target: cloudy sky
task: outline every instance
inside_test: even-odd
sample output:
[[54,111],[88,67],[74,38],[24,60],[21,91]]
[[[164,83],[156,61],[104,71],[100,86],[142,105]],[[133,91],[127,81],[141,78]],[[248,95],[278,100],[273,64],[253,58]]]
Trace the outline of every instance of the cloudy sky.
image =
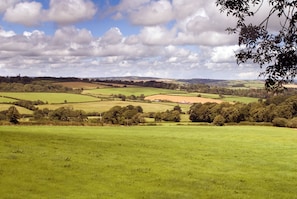
[[228,35],[225,29],[234,24],[235,20],[227,17],[215,5],[215,0],[65,0],[0,0],[0,76],[13,76],[19,74],[23,76],[59,76],[92,77],[137,76],[171,78],[200,78],[223,79],[257,79],[259,72],[258,66],[246,65],[238,66],[235,61],[234,52],[237,48],[237,35]]

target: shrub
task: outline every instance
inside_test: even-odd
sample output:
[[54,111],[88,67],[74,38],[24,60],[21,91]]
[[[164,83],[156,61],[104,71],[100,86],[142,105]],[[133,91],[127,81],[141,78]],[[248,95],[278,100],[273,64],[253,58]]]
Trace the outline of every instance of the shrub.
[[292,128],[297,128],[297,117],[295,117],[293,118],[287,122],[287,127]]
[[273,126],[282,127],[286,127],[288,122],[289,121],[285,118],[278,118],[280,117],[273,119],[272,124],[273,122]]
[[213,124],[217,126],[223,126],[225,122],[225,118],[221,115],[217,115],[214,119]]

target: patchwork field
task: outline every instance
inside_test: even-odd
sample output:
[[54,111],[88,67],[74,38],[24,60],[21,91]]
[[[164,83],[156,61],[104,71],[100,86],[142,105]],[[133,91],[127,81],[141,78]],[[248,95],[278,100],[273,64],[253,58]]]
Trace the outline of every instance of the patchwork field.
[[240,198],[244,199],[281,198],[291,199],[296,198],[297,177],[296,173],[297,157],[297,130],[282,128],[241,126],[213,127],[168,126],[146,127],[76,127],[40,126],[32,127],[0,126],[0,192],[1,198],[23,199],[58,198],[70,199],[77,198],[106,198],[142,198],[146,199],[177,198],[189,199],[206,198]]

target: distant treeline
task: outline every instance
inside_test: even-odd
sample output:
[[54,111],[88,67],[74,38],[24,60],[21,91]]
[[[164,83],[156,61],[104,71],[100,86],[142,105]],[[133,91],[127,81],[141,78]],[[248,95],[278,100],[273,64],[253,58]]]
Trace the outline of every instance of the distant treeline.
[[[262,99],[266,99],[276,94],[272,93],[264,89],[232,89],[224,87],[210,85],[202,83],[180,83],[162,81],[150,80],[146,81],[110,80],[103,80],[96,78],[82,78],[68,77],[64,78],[62,77],[58,78],[54,77],[25,77],[17,76],[15,77],[0,77],[0,91],[15,92],[64,92],[79,93],[84,89],[74,89],[57,84],[55,83],[64,82],[75,82],[100,83],[108,84],[111,86],[118,87],[115,85],[123,85],[124,88],[127,85],[131,85],[143,87],[162,88],[164,89],[179,90],[190,92],[195,92],[216,94],[223,95],[231,95],[245,97],[253,97]],[[284,89],[282,95],[297,95],[297,89]]]

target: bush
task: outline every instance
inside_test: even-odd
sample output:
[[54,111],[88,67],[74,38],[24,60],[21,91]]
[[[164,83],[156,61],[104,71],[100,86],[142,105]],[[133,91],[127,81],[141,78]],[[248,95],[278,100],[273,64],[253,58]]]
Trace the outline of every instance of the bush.
[[217,126],[223,126],[225,122],[225,118],[221,115],[217,115],[214,119],[213,124]]
[[288,122],[289,121],[285,118],[275,118],[274,120],[273,118],[272,124],[273,122],[273,126],[282,127],[286,127]]
[[293,118],[287,122],[287,127],[292,128],[297,128],[297,117],[295,117]]

